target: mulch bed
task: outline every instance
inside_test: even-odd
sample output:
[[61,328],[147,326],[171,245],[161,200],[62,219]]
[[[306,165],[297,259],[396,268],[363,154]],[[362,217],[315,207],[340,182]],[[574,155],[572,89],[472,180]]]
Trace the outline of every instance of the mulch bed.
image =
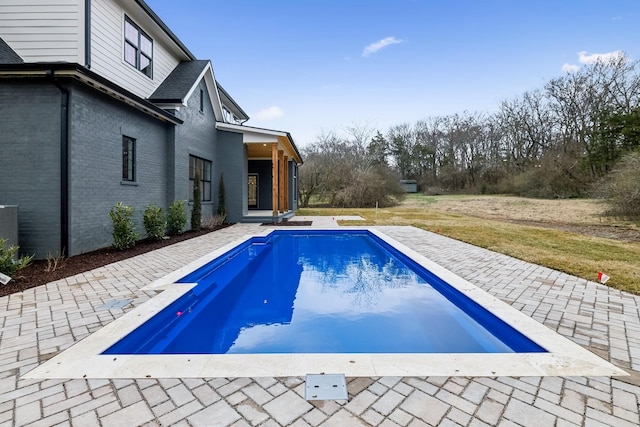
[[223,225],[197,231],[188,231],[178,235],[172,236],[168,239],[158,241],[146,239],[138,241],[133,248],[122,251],[117,251],[110,247],[70,257],[63,260],[54,271],[46,271],[49,262],[53,261],[53,257],[49,260],[36,260],[23,269],[19,270],[7,285],[0,284],[0,297],[38,286],[100,267],[183,241],[196,237],[227,227],[229,225]]

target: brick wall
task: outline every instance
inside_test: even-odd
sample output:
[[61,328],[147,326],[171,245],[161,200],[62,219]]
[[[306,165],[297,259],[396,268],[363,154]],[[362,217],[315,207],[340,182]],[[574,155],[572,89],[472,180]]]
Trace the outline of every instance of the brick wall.
[[22,254],[34,254],[39,258],[46,257],[48,252],[55,253],[60,250],[60,119],[61,97],[60,92],[52,83],[41,81],[3,80],[0,84],[0,115],[1,119],[0,140],[0,204],[13,204],[18,205],[19,242]]
[[[189,155],[193,155],[212,162],[211,202],[202,202],[202,218],[205,220],[216,212],[217,206],[218,172],[215,167],[215,147],[217,143],[214,111],[206,91],[206,86],[203,79],[187,102],[187,106],[181,108],[176,115],[185,122],[175,128],[175,149],[173,157],[173,167],[175,174],[173,178],[174,196],[176,200],[189,200]],[[204,90],[204,110],[200,112],[200,90]],[[188,210],[190,216],[191,203],[189,203]],[[190,223],[188,220],[188,228]]]
[[[141,238],[145,236],[142,218],[144,209],[153,202],[166,210],[168,206],[167,193],[167,137],[169,129],[173,126],[142,113],[97,91],[75,82],[71,97],[70,180],[70,229],[69,254],[76,254],[112,245],[112,224],[108,212],[118,201],[134,207],[136,225]],[[135,182],[122,182],[122,135],[135,138]]]
[[[81,83],[67,81],[62,84],[70,90],[69,169],[69,239],[67,253],[73,255],[112,245],[112,225],[108,212],[119,201],[134,207],[137,230],[143,238],[142,212],[152,202],[166,209],[173,200],[188,200],[188,171],[190,154],[212,161],[211,202],[203,203],[203,219],[216,212],[220,174],[224,173],[225,178],[228,221],[239,222],[246,207],[246,190],[247,160],[241,134],[217,131],[212,107],[207,96],[204,101],[204,112],[200,111],[200,88],[207,89],[202,81],[188,101],[188,105],[175,113],[185,124],[176,126],[153,118]],[[0,136],[0,204],[17,204],[19,208],[19,236],[22,252],[44,258],[61,250],[60,214],[60,92],[50,81],[3,81],[0,87],[0,114],[3,118]],[[122,135],[136,139],[135,182],[122,182]]]
[[225,191],[225,195],[227,214],[227,222],[240,222],[243,216],[243,212],[247,209],[247,168],[248,163],[246,150],[243,143],[243,138],[242,134],[222,131],[218,131],[217,140],[216,162],[214,164],[216,191],[221,172],[224,174]]

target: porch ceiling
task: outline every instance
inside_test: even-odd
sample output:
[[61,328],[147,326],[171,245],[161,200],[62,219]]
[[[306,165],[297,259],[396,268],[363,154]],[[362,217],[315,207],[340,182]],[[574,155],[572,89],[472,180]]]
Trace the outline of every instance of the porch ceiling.
[[271,158],[272,154],[272,145],[269,143],[246,143],[247,147],[247,153],[249,158]]

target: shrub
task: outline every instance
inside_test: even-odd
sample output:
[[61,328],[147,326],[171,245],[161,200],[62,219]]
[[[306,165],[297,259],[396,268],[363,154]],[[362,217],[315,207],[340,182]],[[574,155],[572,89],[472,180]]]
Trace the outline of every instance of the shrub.
[[187,222],[186,213],[186,202],[183,200],[176,200],[169,206],[167,222],[168,233],[171,235],[181,234]]
[[209,217],[204,220],[204,226],[209,229],[212,229],[219,226],[224,224],[226,219],[226,216],[217,214]]
[[602,181],[598,185],[595,191],[595,195],[603,198],[607,201],[609,208],[606,212],[607,215],[625,219],[636,220],[640,219],[640,152],[633,152],[628,154],[619,162],[611,173]]
[[201,230],[202,218],[201,191],[200,184],[201,175],[199,170],[196,170],[194,179],[193,198],[193,203],[191,215],[191,228],[193,231],[197,231]]
[[19,251],[19,247],[14,245],[5,248],[6,239],[0,238],[0,273],[4,274],[11,277],[13,275],[19,270],[29,265],[33,258],[33,255],[29,256],[17,257]]
[[148,237],[155,240],[160,240],[164,238],[167,225],[166,217],[162,208],[154,204],[150,204],[145,210],[143,216],[143,224]]
[[49,252],[46,259],[47,263],[46,267],[43,269],[47,272],[53,272],[61,268],[66,264],[67,260],[64,255],[64,249],[63,251],[52,254]]
[[139,234],[135,230],[135,226],[132,218],[134,210],[132,206],[125,205],[121,202],[119,202],[110,210],[109,215],[112,221],[113,229],[113,248],[117,250],[123,250],[134,247]]
[[226,217],[226,209],[225,190],[224,183],[223,174],[221,174],[219,183],[218,196],[218,203],[217,212],[218,216],[223,218],[223,222]]

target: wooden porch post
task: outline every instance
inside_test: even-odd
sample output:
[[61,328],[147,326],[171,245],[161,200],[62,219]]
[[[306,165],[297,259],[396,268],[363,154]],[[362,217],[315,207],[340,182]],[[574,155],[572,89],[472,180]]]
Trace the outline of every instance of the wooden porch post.
[[284,212],[285,200],[284,185],[285,187],[284,172],[284,151],[279,149],[278,154],[279,178],[278,176],[279,186],[278,190],[279,192],[279,203],[278,208],[280,212]]
[[272,146],[272,214],[274,217],[278,215],[278,156],[277,143],[273,143]]
[[289,188],[288,167],[289,163],[288,160],[288,156],[284,156],[283,166],[284,168],[284,210],[285,212],[289,211]]

